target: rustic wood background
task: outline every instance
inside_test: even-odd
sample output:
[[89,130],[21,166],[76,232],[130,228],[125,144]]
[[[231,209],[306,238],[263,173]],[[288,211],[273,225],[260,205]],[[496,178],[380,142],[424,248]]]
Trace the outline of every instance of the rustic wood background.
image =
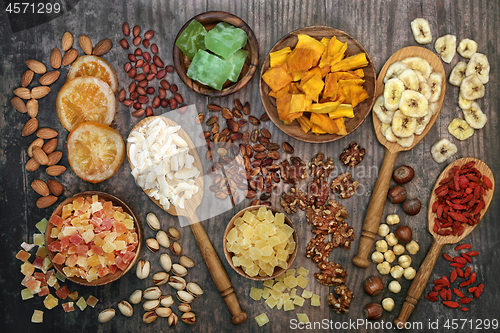
[[[35,202],[38,196],[29,186],[34,178],[48,179],[42,170],[28,174],[23,167],[27,160],[26,149],[34,136],[24,138],[19,134],[28,116],[16,112],[10,104],[13,89],[20,85],[20,78],[25,69],[24,61],[32,57],[48,64],[52,48],[60,45],[60,39],[66,30],[76,35],[87,34],[94,43],[104,38],[110,38],[115,46],[105,57],[116,69],[121,87],[128,86],[129,80],[122,70],[127,55],[119,46],[122,23],[139,24],[143,30],[154,29],[157,34],[154,40],[160,48],[160,54],[166,63],[172,63],[171,52],[175,35],[186,20],[200,13],[211,10],[228,11],[240,17],[250,25],[259,40],[261,62],[274,44],[288,32],[305,26],[325,25],[344,30],[358,40],[370,54],[378,72],[392,53],[405,46],[417,45],[410,30],[410,21],[417,17],[424,17],[430,22],[434,39],[445,34],[455,34],[458,42],[463,38],[473,38],[479,45],[478,51],[487,55],[491,63],[490,82],[486,86],[486,96],[478,102],[489,119],[484,129],[478,131],[465,142],[458,141],[448,133],[447,126],[454,117],[463,117],[457,103],[459,89],[448,84],[444,106],[439,119],[425,138],[413,150],[399,154],[396,165],[409,164],[416,170],[415,179],[406,186],[410,196],[420,198],[423,203],[422,212],[414,217],[405,216],[400,207],[387,202],[384,214],[399,213],[403,224],[411,226],[422,250],[413,259],[413,267],[418,268],[431,244],[431,237],[426,230],[426,212],[430,191],[437,177],[447,164],[435,164],[430,154],[431,145],[442,137],[448,138],[458,146],[458,152],[453,159],[470,156],[485,160],[499,181],[500,155],[498,145],[500,138],[497,112],[500,106],[498,73],[500,34],[500,1],[324,1],[230,1],[224,0],[202,1],[106,1],[82,0],[69,13],[45,24],[13,34],[5,11],[0,14],[0,106],[2,110],[0,118],[0,202],[2,221],[0,252],[4,257],[0,278],[0,319],[6,331],[33,332],[49,331],[70,332],[154,332],[171,330],[163,318],[148,326],[142,323],[142,308],[136,305],[133,317],[127,319],[119,314],[108,324],[98,324],[97,315],[103,309],[114,306],[137,288],[146,289],[152,282],[138,280],[133,270],[120,280],[104,287],[88,288],[67,283],[70,290],[76,290],[83,296],[94,295],[100,299],[96,307],[65,314],[60,306],[50,311],[44,308],[40,296],[23,302],[20,296],[22,275],[19,270],[20,262],[14,257],[23,241],[31,242],[35,222],[50,215],[51,209],[36,209]],[[274,142],[289,141],[304,160],[321,151],[334,158],[339,169],[338,155],[352,140],[357,142],[368,151],[365,158],[354,174],[365,191],[350,199],[341,201],[350,213],[348,221],[355,229],[356,239],[350,250],[336,249],[330,254],[330,260],[341,263],[349,273],[347,284],[354,291],[355,297],[348,315],[336,315],[326,304],[328,288],[311,279],[308,289],[321,295],[322,305],[318,308],[307,305],[290,312],[271,310],[262,302],[254,302],[248,295],[251,287],[262,287],[261,283],[249,281],[233,272],[223,257],[222,237],[226,224],[234,213],[248,204],[246,200],[233,209],[203,222],[234,286],[242,307],[248,314],[248,321],[239,327],[230,324],[230,316],[210,277],[188,228],[182,228],[181,244],[185,252],[196,261],[196,266],[189,271],[188,279],[198,282],[206,293],[192,304],[198,323],[192,327],[181,323],[174,329],[195,332],[250,331],[275,332],[289,331],[289,321],[299,313],[306,313],[312,322],[327,319],[337,322],[347,322],[363,318],[362,309],[368,302],[379,302],[385,297],[394,297],[396,304],[394,311],[384,315],[383,320],[392,322],[399,312],[410,283],[403,279],[401,294],[395,295],[387,292],[371,300],[362,290],[362,283],[368,276],[377,274],[375,264],[364,270],[353,266],[350,261],[356,253],[364,216],[384,153],[383,147],[376,140],[370,115],[363,124],[347,138],[327,144],[306,144],[287,137],[270,122],[264,124],[273,134]],[[498,264],[500,231],[495,220],[500,214],[498,192],[480,226],[466,239],[482,254],[475,258],[473,266],[486,289],[481,298],[470,304],[470,312],[464,313],[421,299],[409,320],[427,324],[428,320],[440,319],[440,332],[446,319],[495,319],[499,319],[497,298],[500,294]],[[116,195],[130,205],[143,224],[148,212],[155,212],[160,218],[164,227],[177,225],[177,220],[154,205],[133,182],[128,164],[124,163],[116,175],[108,181],[95,185],[83,182],[70,170],[59,178],[65,187],[63,198],[85,190],[101,190]],[[176,75],[170,74],[167,79],[178,85],[186,103],[195,105],[203,111],[209,102],[231,107],[235,98],[251,102],[252,114],[260,116],[264,111],[260,100],[257,75],[241,92],[227,98],[211,99],[195,94],[185,87]],[[39,121],[42,125],[55,128],[60,132],[58,149],[65,151],[66,132],[57,119],[55,109],[56,93],[52,93],[40,101]],[[315,272],[316,266],[304,256],[306,245],[312,235],[302,212],[291,217],[298,230],[300,245],[295,267],[303,266]],[[138,120],[131,116],[129,109],[120,104],[113,127],[125,137]],[[430,279],[449,274],[450,270],[445,260],[439,260]],[[34,309],[44,310],[44,324],[31,324],[30,320]],[[259,329],[253,318],[264,311],[271,322]],[[152,271],[159,269],[158,257],[145,250],[139,255],[154,262]],[[451,64],[444,64],[447,75],[461,58],[457,55]],[[62,78],[51,87],[56,91],[63,85]],[[144,227],[146,237],[153,236],[152,230]],[[454,254],[452,246],[445,246],[444,251]],[[275,195],[273,205],[279,208],[279,201]],[[65,152],[61,163],[68,166]],[[66,68],[61,71],[63,79],[67,72]]]

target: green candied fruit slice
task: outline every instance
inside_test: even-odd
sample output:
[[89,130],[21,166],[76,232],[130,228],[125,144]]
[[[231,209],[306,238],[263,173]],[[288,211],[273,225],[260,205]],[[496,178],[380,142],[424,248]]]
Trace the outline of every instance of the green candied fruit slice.
[[217,90],[221,90],[223,85],[227,80],[231,72],[232,66],[226,61],[205,51],[198,51],[192,61],[188,69],[187,76],[192,79],[198,81],[203,84],[211,87]]
[[241,50],[237,50],[234,54],[230,56],[227,60],[232,66],[232,69],[230,74],[229,79],[232,82],[236,82],[238,79],[246,59],[248,55],[248,51],[240,49]]
[[175,43],[188,58],[192,60],[197,52],[200,50],[205,50],[204,38],[207,32],[203,25],[199,22],[193,19],[176,41]]
[[207,49],[220,56],[225,59],[226,59],[236,52],[238,50],[245,46],[247,39],[247,35],[245,31],[241,29],[224,22],[220,22],[211,30],[205,35],[205,45]]

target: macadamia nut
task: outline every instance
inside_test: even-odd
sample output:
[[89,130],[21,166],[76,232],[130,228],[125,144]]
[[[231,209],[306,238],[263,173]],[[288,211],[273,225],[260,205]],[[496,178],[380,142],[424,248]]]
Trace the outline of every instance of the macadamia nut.
[[403,254],[405,252],[405,248],[404,246],[400,244],[396,244],[393,248],[393,250],[394,254],[398,256]]
[[388,249],[388,243],[384,240],[378,240],[375,245],[376,245],[376,250],[383,253],[384,251],[385,253]]
[[406,267],[403,274],[406,280],[411,280],[415,277],[416,273],[416,270],[412,267]]
[[377,269],[381,275],[386,275],[390,273],[391,268],[390,264],[386,261],[382,262],[377,265]]
[[401,267],[406,268],[410,266],[412,261],[409,255],[403,255],[398,258],[398,262]]
[[395,259],[396,258],[394,252],[391,250],[389,250],[384,253],[384,257],[387,262],[392,263]]
[[381,224],[378,229],[378,232],[377,232],[379,236],[384,237],[390,233],[390,229],[388,225],[386,224]]
[[393,278],[398,279],[402,277],[403,275],[404,270],[401,266],[397,265],[393,267],[392,266],[390,273]]
[[401,291],[401,286],[399,282],[395,280],[394,280],[390,282],[388,286],[389,291],[390,291],[397,294],[398,293]]
[[398,240],[395,235],[394,233],[389,233],[385,238],[386,241],[389,246],[396,246],[394,245],[398,244]]
[[371,258],[372,262],[377,264],[383,262],[384,260],[384,256],[381,252],[377,251],[374,251],[371,256]]
[[385,311],[391,312],[392,311],[395,305],[395,303],[393,299],[391,298],[386,298],[384,299],[383,300],[381,304]]
[[414,255],[418,252],[420,248],[417,242],[413,240],[411,242],[406,245],[406,249],[410,254]]
[[398,224],[400,221],[400,219],[398,215],[396,214],[391,214],[386,217],[386,220],[387,224],[392,225]]

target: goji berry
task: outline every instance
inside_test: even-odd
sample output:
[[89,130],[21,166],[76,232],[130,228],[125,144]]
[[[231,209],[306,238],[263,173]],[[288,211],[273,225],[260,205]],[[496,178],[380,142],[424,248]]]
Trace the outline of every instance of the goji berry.
[[443,287],[443,285],[436,285],[433,287],[433,291],[440,291]]
[[447,299],[450,300],[451,300],[452,292],[451,294],[451,289],[448,289],[447,292]]
[[471,259],[467,254],[463,253],[460,255],[465,258],[469,263],[472,263],[472,260]]
[[463,278],[464,276],[464,274],[461,268],[456,268],[457,274],[459,277]]
[[469,293],[473,293],[477,288],[478,287],[472,287],[468,289],[468,291]]
[[432,297],[437,297],[438,296],[438,292],[434,291],[431,292],[430,291],[428,295]]
[[483,175],[483,179],[484,185],[490,189],[494,188],[493,187],[492,182],[486,175]]
[[481,283],[474,292],[473,295],[474,299],[477,299],[482,293],[484,289],[484,285],[485,284]]
[[468,249],[472,248],[472,245],[468,244],[469,243],[466,243],[459,245],[454,249],[458,251],[464,249]]
[[476,251],[469,251],[465,253],[470,257],[474,257],[478,255],[480,253]]
[[442,289],[439,294],[444,301],[448,300],[447,299],[447,289]]
[[446,253],[443,253],[442,256],[445,260],[452,262],[454,262],[453,257]]
[[425,295],[427,296],[423,296],[426,298],[430,301],[432,302],[436,302],[438,299],[437,297],[433,297],[429,296]]
[[461,309],[460,310],[464,312],[469,311],[469,309],[465,307],[461,307]]
[[456,268],[462,268],[466,266],[463,264],[456,263],[452,263],[448,265]]
[[454,289],[454,293],[459,297],[465,297],[464,295],[459,289],[455,288]]
[[462,298],[458,301],[462,304],[467,304],[471,302],[472,300],[472,299],[468,297],[464,297]]
[[460,304],[454,301],[443,301],[443,304],[448,307],[452,308],[456,308],[460,307]]
[[469,267],[467,267],[465,271],[464,276],[466,278],[470,275],[471,271],[471,268]]
[[473,284],[476,280],[477,275],[476,272],[473,272],[470,276],[469,280],[470,284]]
[[456,256],[458,257],[454,257],[454,261],[457,263],[465,265],[467,262],[468,261],[464,258],[460,256]]
[[469,285],[472,283],[468,280],[466,281],[465,281],[461,283],[460,283],[459,287],[464,287]]
[[452,283],[456,280],[457,276],[457,274],[456,269],[452,271],[450,275],[450,282]]

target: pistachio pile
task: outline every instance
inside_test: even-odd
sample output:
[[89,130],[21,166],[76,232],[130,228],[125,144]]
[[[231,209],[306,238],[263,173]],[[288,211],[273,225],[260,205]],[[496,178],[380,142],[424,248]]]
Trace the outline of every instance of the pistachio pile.
[[[120,301],[117,306],[122,315],[129,317],[133,315],[134,311],[133,305],[142,304],[144,312],[142,319],[145,324],[153,323],[158,317],[167,318],[169,326],[176,326],[180,317],[172,309],[175,303],[173,295],[164,295],[159,286],[167,284],[176,291],[176,297],[180,302],[176,308],[182,313],[180,318],[183,322],[192,325],[196,323],[196,315],[192,311],[190,303],[203,294],[203,290],[196,282],[187,282],[184,278],[188,273],[188,269],[194,267],[195,263],[192,259],[182,254],[182,247],[177,241],[181,236],[180,232],[174,227],[169,228],[167,232],[161,230],[161,224],[157,217],[154,213],[148,213],[146,220],[148,225],[152,230],[157,232],[156,237],[145,239],[146,246],[151,252],[155,253],[160,250],[160,247],[169,248],[172,254],[179,257],[178,263],[173,263],[169,254],[162,253],[159,260],[162,270],[153,274],[152,279],[154,285],[144,290],[139,289],[134,291],[127,300]],[[142,280],[148,278],[151,271],[151,263],[147,260],[139,260],[136,267],[136,276]],[[102,311],[98,317],[99,322],[104,323],[109,321],[115,316],[116,310],[109,308]]]

